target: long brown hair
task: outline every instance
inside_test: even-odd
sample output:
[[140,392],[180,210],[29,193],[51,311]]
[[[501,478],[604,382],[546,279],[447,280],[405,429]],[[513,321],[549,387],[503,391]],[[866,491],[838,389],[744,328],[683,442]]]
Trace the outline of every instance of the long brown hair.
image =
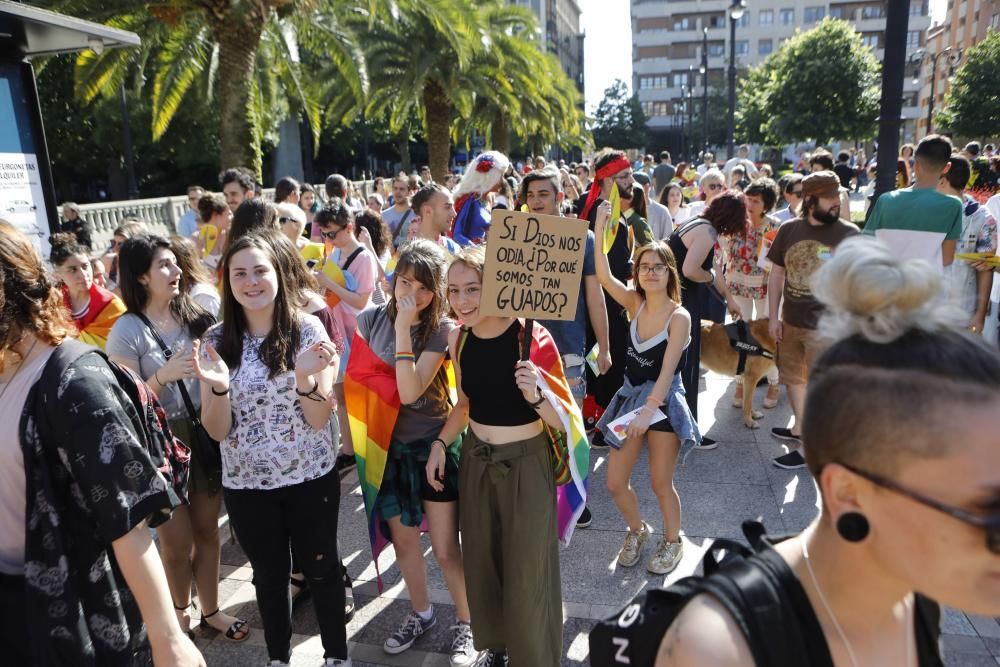
[[422,350],[445,314],[447,309],[446,290],[446,272],[448,268],[448,260],[443,250],[438,244],[422,239],[417,239],[403,246],[393,276],[392,291],[386,309],[391,322],[395,322],[397,312],[394,292],[396,284],[402,274],[412,272],[413,278],[433,293],[432,302],[419,314],[418,326],[414,338],[414,350]]
[[258,359],[269,369],[269,379],[293,369],[301,340],[301,330],[298,305],[303,300],[298,290],[288,287],[294,284],[292,262],[301,262],[300,258],[278,251],[275,244],[281,239],[286,243],[291,243],[283,236],[253,232],[235,240],[224,253],[222,267],[223,291],[222,295],[224,317],[218,352],[232,372],[239,367],[242,359],[244,337],[250,332],[243,307],[235,298],[230,284],[229,273],[230,264],[235,254],[245,249],[256,248],[268,255],[276,274],[277,284],[271,329],[259,347]]
[[182,292],[190,293],[191,289],[198,283],[213,285],[213,279],[204,264],[198,257],[198,252],[193,242],[189,239],[175,234],[169,238],[170,247],[176,258],[178,266],[182,271],[180,286]]
[[[54,346],[75,334],[76,329],[65,306],[62,293],[52,282],[36,249],[23,233],[5,220],[0,219],[0,321],[0,350],[7,350],[16,344],[25,331],[30,331],[45,344]],[[3,357],[0,355],[0,371],[3,365]]]
[[633,281],[636,291],[642,299],[646,300],[646,293],[639,280],[639,267],[644,254],[652,252],[658,256],[667,268],[667,285],[666,290],[668,298],[675,302],[680,304],[680,280],[675,257],[667,242],[655,240],[640,247],[636,253],[636,259],[633,265]]

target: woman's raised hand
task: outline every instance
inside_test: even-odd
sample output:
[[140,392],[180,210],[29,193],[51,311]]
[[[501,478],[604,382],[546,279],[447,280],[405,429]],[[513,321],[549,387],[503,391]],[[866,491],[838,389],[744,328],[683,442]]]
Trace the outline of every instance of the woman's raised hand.
[[204,354],[201,354],[201,341],[195,340],[193,344],[193,352],[191,356],[195,375],[202,382],[207,384],[218,393],[228,390],[230,381],[229,370],[225,362],[211,344],[205,343],[204,348]]

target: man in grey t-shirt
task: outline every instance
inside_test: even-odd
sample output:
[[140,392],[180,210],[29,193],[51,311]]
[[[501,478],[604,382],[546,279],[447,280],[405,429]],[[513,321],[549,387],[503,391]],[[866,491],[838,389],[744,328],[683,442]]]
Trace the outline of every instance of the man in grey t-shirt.
[[653,171],[653,175],[654,198],[658,197],[664,187],[671,182],[676,173],[676,167],[671,164],[671,157],[669,151],[662,151],[659,155],[660,162]]
[[391,185],[394,205],[382,211],[382,219],[389,228],[393,241],[394,248],[398,248],[401,243],[406,241],[408,223],[412,221],[413,213],[410,204],[409,177],[397,175],[393,180]]

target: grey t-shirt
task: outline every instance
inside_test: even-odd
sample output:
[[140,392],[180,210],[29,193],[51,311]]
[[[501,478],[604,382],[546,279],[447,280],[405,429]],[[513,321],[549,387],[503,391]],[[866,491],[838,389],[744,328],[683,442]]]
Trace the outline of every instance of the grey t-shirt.
[[[135,314],[125,313],[115,322],[108,336],[106,351],[109,356],[122,358],[131,361],[138,367],[143,378],[148,379],[160,368],[166,364],[166,358],[146,324]],[[189,417],[176,383],[169,383],[157,396],[169,420]],[[192,339],[188,328],[182,327],[176,334],[163,336],[164,342],[175,354],[190,352],[192,348]],[[197,379],[189,379],[184,382],[195,409],[200,410],[200,391]]]
[[[391,438],[406,443],[422,439],[431,439],[437,437],[447,418],[450,410],[447,377],[443,363],[422,396],[411,404],[402,405]],[[358,317],[357,326],[358,333],[366,340],[371,350],[381,359],[391,366],[395,367],[395,329],[387,314],[387,306],[383,305],[364,310]],[[447,350],[449,333],[456,325],[452,320],[444,318],[432,334],[423,350],[414,349],[418,359],[422,352],[442,353]]]

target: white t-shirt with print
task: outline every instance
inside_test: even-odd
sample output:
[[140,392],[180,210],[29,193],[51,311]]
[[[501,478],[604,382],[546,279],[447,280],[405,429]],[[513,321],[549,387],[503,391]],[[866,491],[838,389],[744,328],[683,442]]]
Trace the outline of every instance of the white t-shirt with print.
[[[294,371],[290,370],[268,379],[269,370],[259,359],[258,352],[264,337],[244,336],[243,351],[239,367],[230,371],[233,425],[229,434],[220,444],[223,467],[223,487],[230,489],[256,489],[265,490],[290,486],[321,477],[334,468],[335,452],[329,428],[315,429],[307,422],[297,394]],[[301,332],[298,350],[303,350],[318,341],[328,341],[329,337],[319,319],[311,315],[299,314]],[[223,327],[220,323],[206,333],[205,339],[217,348]]]

